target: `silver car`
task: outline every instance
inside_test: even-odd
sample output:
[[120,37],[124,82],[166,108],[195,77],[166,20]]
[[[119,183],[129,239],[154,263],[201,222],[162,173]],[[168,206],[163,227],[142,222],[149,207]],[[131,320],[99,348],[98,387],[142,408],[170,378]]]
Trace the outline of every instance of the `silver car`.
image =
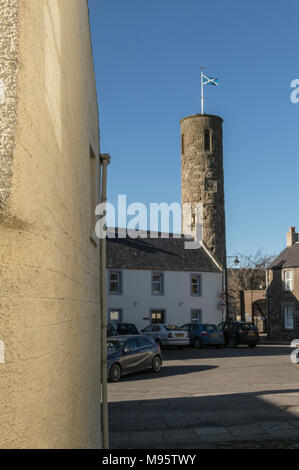
[[169,324],[152,324],[142,330],[143,333],[152,337],[161,347],[174,346],[181,348],[189,345],[189,335],[188,331],[185,331],[179,328],[178,326]]
[[128,335],[126,336],[116,336],[107,338],[107,357],[108,379],[112,382],[118,382],[123,375],[137,372],[142,370],[149,369],[156,373],[160,371],[162,364],[162,357],[159,345],[152,340],[152,338],[141,335]]

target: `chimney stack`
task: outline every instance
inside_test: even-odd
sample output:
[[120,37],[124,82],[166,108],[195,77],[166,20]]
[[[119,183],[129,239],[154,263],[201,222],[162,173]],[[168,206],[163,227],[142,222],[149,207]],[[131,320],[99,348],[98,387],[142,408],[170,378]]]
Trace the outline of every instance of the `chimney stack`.
[[298,242],[298,233],[296,233],[295,228],[296,227],[291,226],[289,232],[288,234],[287,232],[287,247],[291,247],[292,246],[297,242]]

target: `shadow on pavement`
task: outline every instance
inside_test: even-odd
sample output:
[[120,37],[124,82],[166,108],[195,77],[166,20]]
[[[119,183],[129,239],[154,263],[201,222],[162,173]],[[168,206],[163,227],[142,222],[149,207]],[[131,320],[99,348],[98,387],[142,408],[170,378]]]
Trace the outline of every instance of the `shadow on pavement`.
[[201,372],[217,368],[219,366],[197,365],[177,365],[176,367],[163,365],[159,373],[154,373],[149,370],[139,372],[125,376],[121,377],[121,382],[151,379],[160,379],[166,377]]
[[[115,402],[109,404],[110,426],[111,432],[118,432],[123,428],[127,432],[134,431],[178,429],[201,426],[224,426],[255,423],[260,422],[275,422],[299,420],[299,404],[293,394],[299,393],[299,388],[295,389],[280,389],[246,393],[234,393],[205,396],[189,396],[177,398]],[[290,406],[278,406],[266,399],[271,395],[289,395]]]

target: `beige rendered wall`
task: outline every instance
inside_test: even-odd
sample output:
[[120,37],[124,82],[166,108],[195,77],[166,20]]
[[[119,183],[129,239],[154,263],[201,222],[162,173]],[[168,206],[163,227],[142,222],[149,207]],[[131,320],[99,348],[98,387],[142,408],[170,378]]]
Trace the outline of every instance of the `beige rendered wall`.
[[[100,419],[100,322],[99,287],[99,247],[91,241],[90,148],[98,158],[99,151],[97,102],[90,37],[87,0],[0,0],[0,277],[0,338],[5,344],[5,363],[0,365],[0,448],[85,448],[101,446]],[[96,168],[99,173],[99,162],[97,157]]]

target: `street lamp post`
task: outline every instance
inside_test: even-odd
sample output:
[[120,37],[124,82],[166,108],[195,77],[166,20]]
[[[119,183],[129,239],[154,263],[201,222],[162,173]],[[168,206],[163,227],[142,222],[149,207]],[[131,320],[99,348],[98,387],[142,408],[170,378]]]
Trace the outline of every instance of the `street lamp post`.
[[229,311],[229,302],[228,283],[228,277],[227,260],[230,258],[235,258],[234,261],[234,265],[236,266],[240,264],[240,262],[237,256],[226,256],[226,260],[224,272],[225,278],[225,289],[226,307],[226,321],[229,321],[230,318],[229,317],[230,312]]

